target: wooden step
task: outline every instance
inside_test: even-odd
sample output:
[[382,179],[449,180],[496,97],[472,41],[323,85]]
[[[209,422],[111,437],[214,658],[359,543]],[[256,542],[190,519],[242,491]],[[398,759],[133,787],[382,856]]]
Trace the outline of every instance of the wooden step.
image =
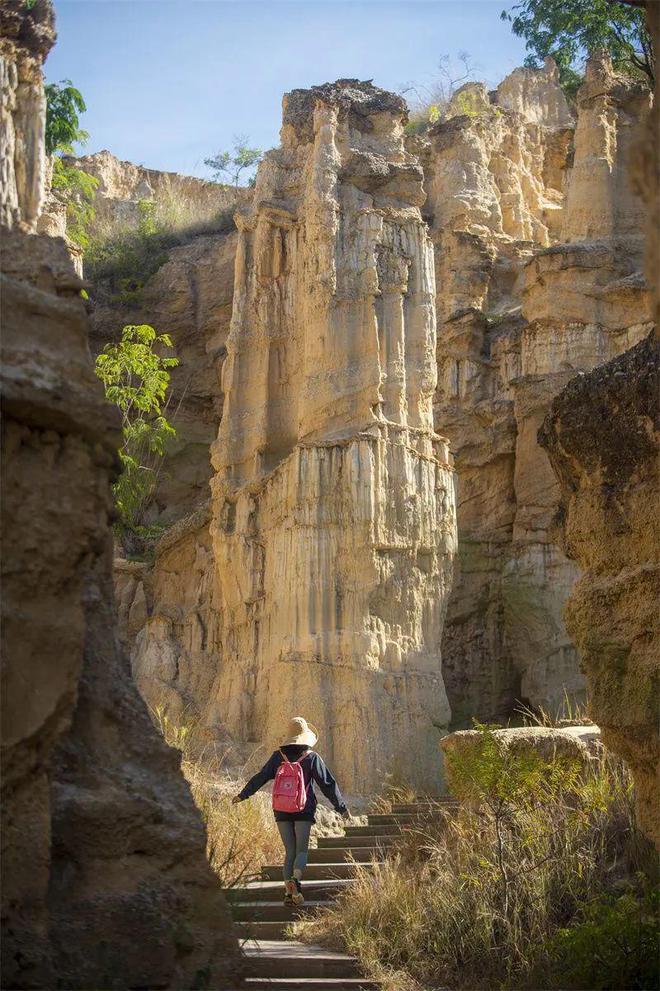
[[264,978],[359,978],[356,960],[348,955],[330,950],[320,946],[303,944],[288,940],[247,940],[240,945],[246,962],[246,976]]
[[422,817],[421,815],[405,814],[401,812],[396,814],[370,814],[367,816],[369,827],[373,826],[398,825],[404,825],[417,824]]
[[419,803],[393,804],[392,808],[392,812],[396,814],[407,814],[420,815],[424,816],[437,810],[442,810],[446,808],[452,808],[459,805],[458,800],[448,797],[444,797],[439,799],[431,801]]
[[287,933],[288,929],[295,920],[293,917],[285,920],[247,920],[234,923],[234,929],[240,941],[251,939],[261,942],[268,940],[280,940],[292,938]]
[[[351,878],[355,875],[357,868],[354,863],[344,861],[340,862],[333,862],[311,863],[306,867],[303,879],[303,888],[306,881],[312,882],[318,880],[334,879],[338,878],[343,879]],[[264,880],[274,881],[282,877],[282,866],[278,865],[267,865],[262,868],[262,876]],[[369,862],[361,865],[364,869],[369,869]]]
[[382,825],[347,826],[345,829],[346,836],[351,838],[356,837],[365,837],[400,836],[402,828],[402,824],[395,822]]
[[302,906],[285,905],[281,899],[276,901],[252,902],[239,902],[231,904],[231,911],[233,919],[240,922],[252,920],[259,921],[283,921],[290,922],[310,914],[322,907],[327,906],[327,901],[306,900]]
[[346,847],[355,848],[359,847],[372,848],[380,848],[385,849],[394,845],[399,841],[399,834],[393,836],[387,835],[376,835],[368,833],[364,835],[359,835],[324,837],[319,838],[318,843],[318,849],[323,849],[339,847]]
[[317,863],[332,863],[344,861],[352,858],[357,862],[369,862],[372,858],[380,859],[384,856],[383,847],[374,846],[349,845],[349,840],[345,839],[345,846],[327,847],[309,851],[308,864]]
[[244,988],[261,990],[270,988],[282,991],[320,991],[377,991],[382,986],[376,982],[370,981],[364,978],[302,978],[298,979],[282,978],[246,978]]
[[[235,888],[225,889],[224,894],[230,904],[259,901],[272,902],[283,897],[284,889],[280,866],[279,870],[280,874],[279,880],[264,880],[252,882],[241,888]],[[313,882],[304,882],[305,901],[326,901],[342,891],[350,882],[350,878],[326,879]]]

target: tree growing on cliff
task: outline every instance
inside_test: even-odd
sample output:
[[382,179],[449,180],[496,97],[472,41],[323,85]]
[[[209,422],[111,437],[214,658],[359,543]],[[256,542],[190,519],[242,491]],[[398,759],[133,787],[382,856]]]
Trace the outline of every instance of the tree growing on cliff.
[[119,453],[123,470],[113,489],[120,519],[119,534],[128,550],[150,534],[145,522],[145,512],[153,496],[168,443],[175,437],[176,431],[166,417],[170,370],[178,365],[178,358],[160,355],[154,348],[173,348],[171,338],[166,334],[158,335],[152,326],[146,325],[125,325],[119,343],[106,345],[96,359],[95,372],[104,383],[106,398],[117,406],[121,415],[123,441]]
[[96,178],[66,162],[62,156],[74,155],[74,143],[85,144],[89,135],[80,125],[80,114],[86,111],[86,104],[79,90],[73,86],[70,80],[63,80],[58,83],[48,83],[45,87],[47,109],[46,114],[45,142],[47,155],[53,156],[51,188],[58,193],[67,204],[67,236],[83,250],[89,245],[88,229],[95,215],[93,205],[98,185]]
[[575,91],[581,82],[583,65],[587,57],[597,49],[604,48],[610,53],[615,68],[653,83],[655,70],[654,54],[643,9],[607,0],[519,0],[510,9],[501,11],[502,20],[510,21],[514,34],[525,39],[528,55],[524,63],[530,67],[538,67],[540,61],[550,55],[557,64],[562,84],[570,91]]
[[245,171],[253,169],[261,160],[263,156],[263,150],[249,146],[249,138],[245,135],[236,135],[234,139],[233,149],[229,151],[220,151],[215,155],[204,160],[205,165],[213,170],[213,180],[217,182],[230,181],[238,191],[241,174]]

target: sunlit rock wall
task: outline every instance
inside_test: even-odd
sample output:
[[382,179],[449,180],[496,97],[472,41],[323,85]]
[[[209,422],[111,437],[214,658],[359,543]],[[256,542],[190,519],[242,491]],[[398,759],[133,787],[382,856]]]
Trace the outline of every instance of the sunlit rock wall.
[[443,670],[456,726],[468,724],[472,716],[495,719],[509,717],[518,700],[556,710],[567,696],[573,702],[584,697],[584,684],[574,644],[564,625],[563,606],[578,572],[548,530],[559,501],[558,485],[535,435],[553,397],[577,371],[594,367],[638,341],[649,327],[648,301],[641,269],[641,204],[630,184],[630,150],[649,110],[649,91],[614,74],[606,59],[593,59],[578,98],[576,127],[550,60],[543,70],[516,69],[493,93],[470,96],[469,110],[435,126],[423,154],[428,198],[425,205],[436,250],[439,380],[435,403],[436,427],[449,437],[457,468],[459,554],[443,644]]
[[348,80],[285,96],[281,148],[268,154],[259,169],[253,209],[240,216],[233,315],[223,376],[224,412],[213,454],[213,545],[223,620],[222,651],[214,693],[223,700],[228,727],[234,735],[275,742],[290,712],[300,707],[320,729],[322,747],[348,789],[372,791],[395,764],[415,785],[438,787],[438,739],[450,717],[441,671],[440,643],[455,541],[453,485],[446,443],[433,432],[432,400],[436,382],[433,250],[418,208],[423,200],[421,169],[403,148],[404,101],[369,84]]

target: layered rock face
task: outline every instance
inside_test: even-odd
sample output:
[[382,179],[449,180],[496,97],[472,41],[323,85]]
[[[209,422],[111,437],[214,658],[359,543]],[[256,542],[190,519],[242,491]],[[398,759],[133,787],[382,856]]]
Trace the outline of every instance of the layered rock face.
[[[117,639],[111,565],[111,483],[117,470],[118,422],[94,374],[88,350],[88,323],[76,276],[63,241],[24,233],[19,228],[32,225],[11,196],[21,184],[4,160],[3,214],[2,320],[3,332],[2,376],[3,636],[2,661],[2,986],[9,988],[235,987],[239,968],[237,945],[222,894],[205,858],[205,833],[178,766],[180,758],[159,739],[135,687]],[[29,48],[37,26],[52,22],[52,9],[41,0],[35,7],[7,4],[2,9],[2,28],[20,26],[2,43],[6,60],[32,57],[38,67],[47,47]],[[16,147],[27,147],[28,137],[16,130]]]
[[[660,88],[656,79],[654,109],[633,152],[632,175],[647,209],[645,256],[656,329],[642,342],[612,362],[571,381],[555,400],[539,435],[539,443],[546,448],[561,487],[562,498],[559,516],[566,553],[584,570],[572,593],[567,607],[567,625],[579,649],[590,692],[591,710],[603,729],[603,740],[630,763],[635,781],[639,826],[660,847],[660,826],[657,770],[660,753],[658,702],[660,624],[657,604],[660,599],[660,526],[657,508],[660,501],[660,337],[657,320],[660,313],[660,287],[658,283],[658,197],[660,121]],[[660,45],[660,8],[649,3],[646,15],[656,51]]]
[[437,739],[450,720],[440,667],[440,634],[450,583],[455,534],[453,487],[446,442],[433,433],[432,400],[436,382],[433,251],[418,208],[423,199],[421,168],[403,150],[404,101],[369,85],[350,80],[285,96],[281,148],[268,154],[258,173],[254,208],[240,218],[233,315],[223,379],[225,405],[218,440],[213,449],[213,543],[223,619],[223,660],[218,684],[230,730],[275,743],[288,715],[302,699],[348,789],[374,789],[395,760],[410,781],[422,787],[437,787]]
[[237,232],[233,230],[227,233],[200,235],[189,243],[170,250],[162,266],[145,285],[139,303],[120,306],[96,305],[92,315],[91,345],[94,351],[100,351],[107,341],[116,339],[125,324],[149,323],[161,333],[171,334],[180,365],[172,370],[168,414],[176,430],[176,439],[168,446],[150,515],[154,523],[169,524],[189,514],[209,499],[208,485],[212,472],[209,453],[222,413],[223,396],[220,378],[231,316]]
[[548,530],[559,501],[559,490],[544,451],[537,444],[536,433],[552,399],[577,371],[592,368],[630,346],[649,330],[650,311],[643,278],[640,235],[642,204],[629,185],[631,149],[649,111],[649,92],[614,73],[606,58],[592,60],[578,98],[576,126],[573,122],[551,61],[541,71],[517,69],[491,95],[474,83],[457,93],[455,103],[472,108],[433,128],[424,157],[432,235],[436,249],[439,380],[435,403],[436,426],[449,436],[457,467],[459,549],[457,575],[448,613],[443,646],[443,668],[455,725],[466,725],[472,716],[499,720],[510,715],[517,699],[558,711],[567,695],[572,701],[584,695],[575,648],[562,620],[563,605],[578,573]]
[[[150,512],[151,521],[165,525],[180,519],[208,500],[208,485],[211,474],[209,448],[216,435],[222,409],[220,374],[231,315],[237,234],[231,216],[238,203],[249,201],[250,191],[133,165],[104,151],[67,162],[95,177],[98,181],[89,233],[97,242],[112,241],[138,229],[142,208],[148,205],[156,212],[155,226],[161,223],[172,227],[171,241],[180,242],[168,248],[155,239],[151,250],[162,258],[160,266],[137,293],[111,294],[93,291],[90,340],[93,353],[99,352],[108,341],[117,341],[124,325],[147,323],[172,337],[180,364],[172,371],[168,415],[178,433],[164,460]],[[51,198],[39,221],[39,230],[57,235],[57,203]]]
[[657,795],[657,772],[660,750],[658,727],[658,682],[660,671],[657,646],[660,635],[660,527],[658,508],[660,497],[660,345],[654,334],[629,351],[587,375],[573,379],[553,403],[540,435],[562,486],[561,515],[566,552],[584,569],[571,594],[566,611],[568,628],[578,648],[590,688],[590,710],[602,729],[604,742],[625,757],[635,777],[639,826],[660,845],[660,824]]
[[[409,780],[426,788],[438,788],[437,740],[450,718],[440,667],[440,639],[455,540],[453,483],[445,441],[433,432],[432,401],[436,379],[433,251],[418,208],[423,200],[421,168],[403,149],[404,103],[364,82],[342,81],[285,97],[281,148],[267,155],[259,170],[253,208],[240,214],[232,322],[223,376],[224,412],[213,454],[212,550],[196,529],[165,550],[167,560],[182,555],[207,579],[177,615],[170,597],[161,591],[134,660],[137,674],[172,670],[175,655],[183,672],[203,666],[214,675],[208,699],[200,700],[207,722],[217,720],[235,739],[274,744],[290,712],[301,704],[320,731],[324,750],[349,790],[372,791],[397,761]],[[185,673],[178,679],[184,691],[191,678]]]
[[46,105],[41,67],[54,41],[54,21],[51,5],[40,0],[32,7],[29,16],[25,15],[25,3],[21,0],[5,0],[0,16],[0,224],[4,227],[16,226],[28,231],[34,231],[43,203],[46,177],[45,138]]

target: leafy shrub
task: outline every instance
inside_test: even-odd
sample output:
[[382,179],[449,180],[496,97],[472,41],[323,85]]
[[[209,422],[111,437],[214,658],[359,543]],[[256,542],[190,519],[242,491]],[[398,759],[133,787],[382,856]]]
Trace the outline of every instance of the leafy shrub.
[[99,180],[84,171],[68,164],[57,155],[53,160],[51,187],[64,198],[67,204],[67,236],[84,251],[90,244],[89,228],[95,217],[94,201]]
[[96,360],[95,370],[105,387],[106,398],[117,406],[121,414],[123,442],[119,452],[123,470],[113,489],[120,520],[118,534],[126,543],[129,534],[148,536],[144,515],[155,489],[166,446],[176,433],[164,414],[170,377],[169,370],[178,365],[178,358],[162,356],[154,350],[155,346],[173,348],[169,335],[159,335],[147,324],[124,326],[119,344],[107,344]]
[[579,914],[579,920],[567,928],[560,929],[551,943],[551,952],[558,983],[564,988],[611,990],[624,989],[639,991],[654,991],[660,986],[659,945],[658,932],[660,899],[657,892],[647,892],[644,896],[633,890],[618,897],[600,898],[588,903]]
[[369,974],[401,982],[416,981],[424,987],[440,985],[455,988],[539,988],[538,975],[549,969],[556,934],[577,920],[584,904],[612,889],[634,865],[635,852],[631,781],[625,767],[605,752],[580,771],[571,760],[550,760],[545,767],[535,758],[504,755],[493,744],[491,728],[481,727],[482,746],[476,747],[462,768],[464,787],[471,800],[454,813],[438,811],[436,818],[408,834],[401,849],[372,871],[359,871],[356,884],[315,922],[303,927],[303,938],[329,941],[358,955]]

